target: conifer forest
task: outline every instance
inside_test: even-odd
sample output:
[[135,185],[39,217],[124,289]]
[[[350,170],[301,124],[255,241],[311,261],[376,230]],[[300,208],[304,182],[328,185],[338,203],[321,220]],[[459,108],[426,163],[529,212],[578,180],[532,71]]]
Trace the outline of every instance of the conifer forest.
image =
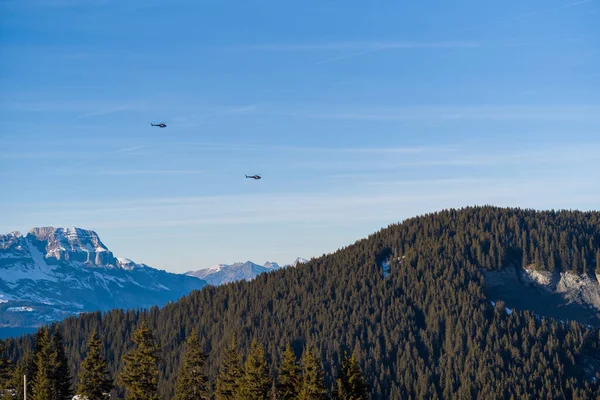
[[0,392],[6,399],[22,399],[23,374],[29,378],[27,400],[71,399],[76,394],[91,399],[105,398],[147,399],[345,399],[600,399],[600,327],[539,315],[526,309],[508,309],[502,301],[487,297],[483,272],[515,268],[532,268],[539,271],[566,271],[591,276],[600,275],[600,212],[548,211],[485,206],[446,210],[413,218],[392,225],[335,252],[315,258],[304,264],[259,275],[255,280],[205,287],[161,308],[87,313],[39,329],[37,333],[0,341]]

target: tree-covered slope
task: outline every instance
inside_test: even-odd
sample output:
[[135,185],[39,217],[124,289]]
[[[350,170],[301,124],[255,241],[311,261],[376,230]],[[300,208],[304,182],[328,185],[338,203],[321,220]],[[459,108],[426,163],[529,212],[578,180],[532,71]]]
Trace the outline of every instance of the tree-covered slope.
[[[502,302],[492,305],[485,293],[485,283],[481,270],[494,270],[515,264],[591,273],[598,268],[600,241],[600,212],[547,212],[489,207],[476,207],[429,214],[393,225],[334,253],[314,259],[304,265],[261,275],[251,282],[239,282],[193,292],[175,303],[145,311],[115,311],[83,315],[64,321],[61,325],[68,357],[74,372],[79,370],[86,341],[92,331],[97,328],[107,349],[107,358],[113,374],[122,369],[121,357],[130,348],[133,331],[146,320],[162,347],[162,372],[160,390],[164,399],[171,397],[186,335],[194,328],[199,332],[203,349],[208,353],[208,376],[214,382],[226,346],[236,332],[242,348],[249,349],[253,338],[263,343],[270,358],[277,364],[287,341],[291,342],[298,356],[306,344],[318,348],[330,384],[345,351],[354,352],[371,387],[372,398],[392,399],[423,398],[596,398],[600,376],[600,334],[597,329],[573,322],[564,323],[519,310],[508,312]],[[14,359],[32,342],[29,336],[5,341]],[[384,265],[389,266],[389,274],[384,274]]]

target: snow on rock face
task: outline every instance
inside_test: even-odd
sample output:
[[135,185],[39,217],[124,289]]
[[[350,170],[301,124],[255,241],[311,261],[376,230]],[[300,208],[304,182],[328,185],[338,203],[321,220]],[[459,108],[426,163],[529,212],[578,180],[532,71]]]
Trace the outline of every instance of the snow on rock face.
[[303,258],[299,257],[291,264],[291,266],[295,267],[300,264],[303,264],[308,263],[308,260],[307,260]]
[[53,258],[59,261],[71,261],[85,263],[89,266],[116,266],[116,261],[112,253],[104,245],[100,240],[97,234],[93,231],[76,228],[65,228],[42,227],[31,229],[28,235],[45,245],[46,258]]
[[265,268],[270,269],[277,269],[281,268],[279,264],[275,262],[273,262],[267,261],[264,265]]
[[[138,308],[164,304],[205,286],[207,282],[195,278],[154,269],[125,258],[116,259],[101,241],[95,232],[77,228],[62,228],[45,227],[31,229],[25,238],[16,232],[0,236],[0,326],[37,326],[83,312],[119,308]],[[33,308],[34,312],[16,312],[19,308]]]
[[[268,261],[263,265],[256,264],[250,261],[240,262],[229,264],[221,264],[196,271],[190,271],[185,274],[206,280],[210,284],[215,286],[241,280],[251,280],[262,273],[272,271],[290,266],[288,265],[281,266],[277,263]],[[290,265],[294,266],[301,262],[308,262],[304,259],[298,257],[295,262]]]
[[0,234],[0,249],[8,249],[14,246],[15,248],[17,247],[20,240],[21,236],[20,232],[16,231],[3,235]]
[[6,309],[6,311],[11,312],[33,312],[33,308],[29,307],[10,307]]

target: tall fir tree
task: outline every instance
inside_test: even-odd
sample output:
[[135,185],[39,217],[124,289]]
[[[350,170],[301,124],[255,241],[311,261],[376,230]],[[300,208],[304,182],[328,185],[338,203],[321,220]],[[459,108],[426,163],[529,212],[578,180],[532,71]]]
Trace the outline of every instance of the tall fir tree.
[[63,341],[61,334],[57,327],[54,333],[52,340],[51,370],[50,375],[52,390],[52,396],[54,400],[71,400],[73,396],[72,383],[72,377],[65,353]]
[[224,358],[220,367],[219,374],[217,377],[215,398],[218,400],[230,400],[235,398],[240,380],[243,374],[243,370],[241,362],[241,356],[237,348],[237,338],[234,333],[230,347],[225,350]]
[[201,350],[197,330],[193,329],[186,341],[185,350],[183,357],[183,361],[180,368],[176,384],[176,391],[175,400],[210,400],[210,394],[208,378],[205,371],[205,366],[207,355]]
[[338,372],[336,379],[336,391],[335,396],[336,400],[368,400],[368,388],[358,362],[353,355],[349,357],[346,355]]
[[6,347],[3,341],[0,339],[0,388],[7,386],[12,374],[13,365],[5,355]]
[[53,389],[52,373],[53,365],[53,354],[51,346],[51,341],[48,327],[41,327],[36,334],[35,351],[35,376],[32,382],[31,395],[31,400],[54,400],[52,391]]
[[256,340],[252,340],[251,348],[244,365],[244,372],[238,390],[235,397],[240,400],[258,400],[267,399],[268,397],[272,382],[266,357],[264,346]]
[[12,395],[7,391],[11,390],[11,391],[15,389],[12,384],[12,380],[11,380],[14,368],[13,364],[10,361],[5,355],[6,347],[3,341],[0,339],[0,399],[12,399]]
[[300,391],[301,382],[301,369],[297,363],[296,356],[290,344],[288,343],[282,357],[278,375],[279,380],[278,389],[278,393],[281,400],[293,400],[297,398]]
[[153,334],[144,321],[134,334],[135,348],[124,354],[123,358],[124,366],[120,379],[126,390],[128,400],[158,400],[158,379],[159,375],[158,362],[159,347],[155,342]]
[[104,354],[103,345],[95,329],[87,341],[87,354],[81,365],[81,371],[79,375],[79,383],[77,387],[77,394],[90,400],[105,400],[104,394],[110,392],[113,388],[113,383],[109,373],[107,363]]
[[31,393],[33,387],[32,385],[35,374],[35,360],[33,352],[27,348],[22,357],[18,360],[10,381],[9,386],[15,390],[16,397],[9,399],[12,400],[24,400],[24,376],[27,376],[27,385],[28,393]]
[[324,384],[324,374],[319,360],[312,351],[307,348],[304,351],[301,361],[303,373],[302,379],[302,383],[298,399],[303,400],[323,400],[327,398],[327,390]]

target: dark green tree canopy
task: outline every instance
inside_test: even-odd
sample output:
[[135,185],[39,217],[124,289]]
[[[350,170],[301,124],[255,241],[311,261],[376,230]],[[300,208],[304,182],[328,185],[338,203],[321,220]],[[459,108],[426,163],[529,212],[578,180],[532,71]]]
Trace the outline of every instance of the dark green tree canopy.
[[336,385],[337,389],[335,393],[337,400],[369,400],[369,395],[368,386],[360,369],[359,363],[358,362],[354,355],[348,356],[346,355],[338,372],[336,380]]
[[217,400],[231,400],[236,398],[239,384],[244,372],[242,366],[242,357],[238,350],[237,336],[234,334],[232,338],[230,346],[225,351],[224,358],[220,368],[216,383],[216,390],[215,394]]
[[208,378],[205,371],[206,367],[205,365],[207,357],[203,352],[199,343],[197,330],[193,329],[186,341],[182,365],[180,367],[176,384],[176,400],[210,400],[210,394]]
[[71,371],[65,353],[62,336],[58,328],[56,328],[52,340],[51,374],[50,376],[53,396],[54,400],[71,400],[73,396]]
[[[597,398],[599,374],[597,364],[588,361],[600,359],[598,325],[577,323],[565,318],[564,323],[541,313],[537,315],[518,304],[503,304],[490,294],[482,272],[527,268],[594,275],[600,261],[600,212],[546,211],[485,206],[446,210],[409,219],[390,226],[333,253],[316,258],[305,264],[264,274],[249,282],[243,281],[216,287],[206,287],[162,308],[155,307],[145,310],[115,310],[104,313],[88,313],[61,323],[66,353],[74,374],[79,373],[85,354],[85,342],[95,328],[102,333],[111,375],[116,376],[123,371],[122,355],[130,350],[131,336],[142,321],[148,321],[163,350],[158,392],[162,398],[173,398],[186,333],[197,328],[202,349],[210,349],[205,365],[209,381],[217,383],[217,396],[229,400],[242,373],[241,362],[251,347],[251,340],[260,337],[272,366],[280,366],[285,354],[280,344],[290,342],[297,355],[309,344],[318,350],[326,387],[331,391],[336,382],[336,368],[343,363],[340,349],[349,349],[356,358],[374,399],[433,398],[580,398]],[[34,343],[33,336],[6,339],[7,353],[15,363]],[[239,334],[239,351],[227,355],[233,333]],[[516,298],[523,288],[515,287]],[[384,264],[390,269],[384,277]],[[507,314],[506,305],[515,312]]]
[[85,397],[90,400],[105,400],[104,394],[110,392],[113,387],[113,382],[109,374],[102,343],[98,335],[97,331],[94,330],[87,343],[87,353],[85,358],[82,363],[77,390],[77,394]]
[[303,373],[303,377],[298,399],[303,400],[324,400],[328,397],[328,392],[325,386],[324,379],[324,373],[322,369],[320,359],[309,349],[305,349],[301,361]]
[[235,397],[239,400],[259,400],[267,398],[272,385],[272,380],[264,348],[258,341],[253,340],[244,367],[244,372],[239,382],[239,386]]
[[7,387],[12,374],[13,368],[13,364],[8,358],[5,353],[6,347],[3,341],[0,339],[0,388]]
[[128,400],[158,400],[158,380],[159,376],[158,361],[159,346],[156,343],[152,331],[144,321],[136,331],[133,340],[136,347],[123,356],[124,368],[120,378],[126,389]]
[[297,362],[295,354],[290,344],[288,343],[284,352],[283,353],[281,362],[278,373],[278,378],[279,382],[278,389],[278,394],[282,400],[292,400],[296,399],[299,393],[302,380],[300,368]]
[[54,384],[53,379],[54,378],[53,369],[55,360],[53,358],[54,356],[51,345],[51,339],[48,327],[41,327],[36,334],[36,341],[34,357],[35,357],[35,365],[36,373],[32,381],[32,385],[31,398],[34,400],[53,400],[53,392],[52,394]]

